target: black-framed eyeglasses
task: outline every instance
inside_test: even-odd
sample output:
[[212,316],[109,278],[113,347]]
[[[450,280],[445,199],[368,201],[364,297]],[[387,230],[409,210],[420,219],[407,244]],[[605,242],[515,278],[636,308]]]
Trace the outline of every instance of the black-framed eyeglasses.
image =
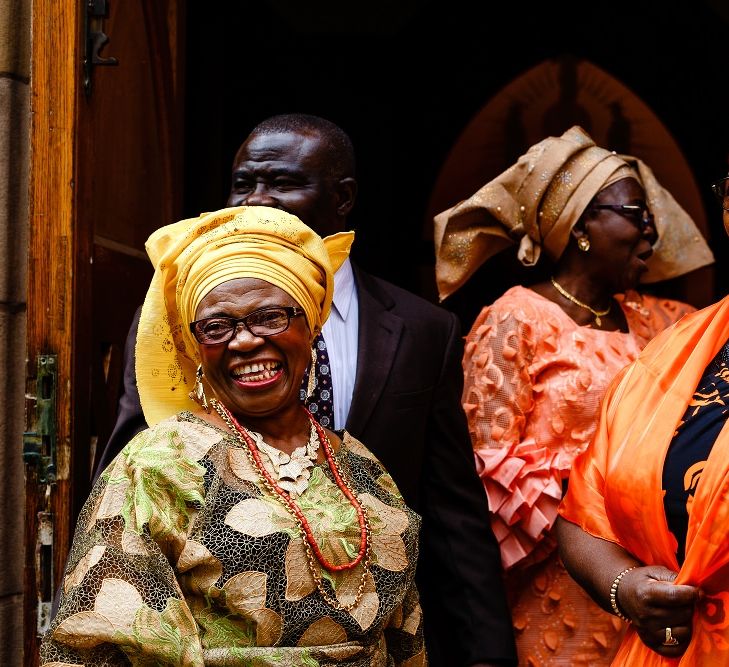
[[295,306],[276,306],[258,309],[241,318],[219,317],[204,318],[190,323],[190,330],[199,343],[205,345],[213,345],[227,343],[239,332],[239,327],[244,326],[253,336],[264,337],[281,333],[288,329],[292,317],[296,317],[304,314],[304,310]]
[[654,217],[646,205],[630,204],[591,204],[588,209],[611,210],[628,219],[636,225],[641,232],[645,231],[649,226],[654,227]]
[[729,211],[729,176],[721,179],[713,183],[711,187],[720,204],[725,211]]

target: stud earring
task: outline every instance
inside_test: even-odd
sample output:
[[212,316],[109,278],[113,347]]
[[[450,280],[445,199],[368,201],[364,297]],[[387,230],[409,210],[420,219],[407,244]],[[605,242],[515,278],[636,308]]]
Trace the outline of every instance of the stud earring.
[[189,398],[198,403],[205,411],[209,413],[210,409],[204,389],[203,382],[202,384],[203,372],[201,363],[196,370],[196,379],[195,384],[192,390],[189,394]]
[[585,236],[578,237],[577,244],[579,249],[584,252],[588,252],[590,249],[590,242],[589,237]]
[[316,349],[312,346],[311,355],[311,362],[309,372],[307,387],[306,398],[309,399],[313,393],[316,385],[316,375],[315,371],[316,361]]

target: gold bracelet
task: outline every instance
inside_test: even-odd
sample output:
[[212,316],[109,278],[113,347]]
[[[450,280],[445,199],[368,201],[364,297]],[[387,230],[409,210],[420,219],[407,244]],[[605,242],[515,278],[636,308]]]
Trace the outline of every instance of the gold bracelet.
[[610,603],[614,613],[621,619],[629,623],[631,622],[629,618],[622,613],[619,608],[617,602],[617,593],[619,584],[624,575],[637,567],[636,565],[622,570],[615,578],[612,583],[610,590]]

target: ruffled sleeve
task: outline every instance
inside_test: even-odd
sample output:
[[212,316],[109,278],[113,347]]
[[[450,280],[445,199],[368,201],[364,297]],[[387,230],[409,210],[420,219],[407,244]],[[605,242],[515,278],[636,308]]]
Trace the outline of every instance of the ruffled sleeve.
[[207,445],[199,438],[182,437],[181,430],[194,428],[170,420],[138,434],[122,451],[97,482],[80,516],[63,583],[59,610],[41,646],[41,665],[106,665],[151,664],[202,666],[203,660],[198,628],[184,597],[172,565],[182,552],[190,523],[203,500],[203,468],[197,461]]
[[527,436],[527,424],[534,407],[535,394],[540,391],[530,370],[537,353],[537,341],[558,334],[539,330],[543,318],[527,300],[509,296],[511,291],[480,313],[467,338],[464,360],[465,385],[463,401],[475,454],[477,470],[487,493],[492,519],[492,527],[500,545],[503,566],[507,569],[529,556],[538,559],[542,550],[550,551],[554,546],[550,539],[544,539],[556,518],[561,495],[562,463],[558,454]]

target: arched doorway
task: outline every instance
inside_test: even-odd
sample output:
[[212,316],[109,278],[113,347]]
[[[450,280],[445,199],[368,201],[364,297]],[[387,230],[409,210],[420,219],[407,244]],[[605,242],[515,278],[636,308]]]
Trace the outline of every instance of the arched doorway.
[[[680,148],[658,116],[634,93],[609,73],[586,60],[566,55],[543,62],[520,75],[487,102],[465,128],[453,146],[440,171],[428,205],[424,235],[432,240],[432,219],[434,215],[467,197],[510,165],[532,145],[547,136],[560,134],[575,124],[583,126],[599,145],[619,152],[638,156],[651,166],[659,180],[691,215],[704,235],[708,237],[708,226],[701,195],[692,172]],[[465,325],[481,306],[499,296],[505,289],[519,282],[533,282],[534,278],[511,257],[499,257],[482,269],[460,295],[453,296],[452,308],[460,313]],[[713,266],[693,273],[691,279],[679,278],[651,289],[702,306],[713,301]]]

